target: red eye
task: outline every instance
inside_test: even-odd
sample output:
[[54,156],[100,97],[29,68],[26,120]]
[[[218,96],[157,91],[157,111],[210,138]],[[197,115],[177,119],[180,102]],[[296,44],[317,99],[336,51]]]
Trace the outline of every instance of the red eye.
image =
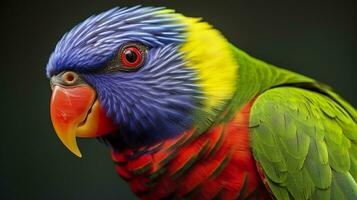
[[133,46],[129,46],[129,47],[124,48],[124,50],[122,51],[120,56],[123,66],[127,68],[135,68],[141,65],[143,60],[143,56],[142,53],[138,47]]

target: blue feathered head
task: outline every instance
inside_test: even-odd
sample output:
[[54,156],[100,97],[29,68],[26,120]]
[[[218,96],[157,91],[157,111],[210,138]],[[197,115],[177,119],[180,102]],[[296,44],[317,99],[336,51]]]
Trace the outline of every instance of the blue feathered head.
[[[85,137],[99,136],[108,139],[112,146],[118,149],[152,144],[178,135],[190,129],[198,128],[202,130],[209,126],[231,96],[233,92],[236,68],[226,40],[206,23],[201,22],[197,19],[188,18],[167,9],[150,7],[134,7],[130,8],[115,8],[89,18],[75,27],[63,36],[52,53],[46,68],[47,75],[51,80],[53,92],[51,103],[51,117],[56,131],[65,145],[78,155],[75,139],[76,136]],[[217,73],[221,69],[226,69],[226,75]]]

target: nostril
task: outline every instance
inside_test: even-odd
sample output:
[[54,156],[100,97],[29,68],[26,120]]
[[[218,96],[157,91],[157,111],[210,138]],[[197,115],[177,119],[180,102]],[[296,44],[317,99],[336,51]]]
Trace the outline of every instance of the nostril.
[[73,74],[68,74],[66,77],[66,81],[71,82],[75,79],[74,78]]
[[71,84],[75,83],[78,77],[78,75],[76,73],[72,72],[65,72],[62,76],[62,80],[67,84]]

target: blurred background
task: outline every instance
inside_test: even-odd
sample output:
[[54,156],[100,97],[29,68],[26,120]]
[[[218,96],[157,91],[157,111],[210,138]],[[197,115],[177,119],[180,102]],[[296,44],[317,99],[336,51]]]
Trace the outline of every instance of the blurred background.
[[53,130],[49,116],[50,87],[44,71],[47,60],[56,43],[66,31],[89,16],[116,6],[144,5],[163,6],[175,9],[188,16],[201,17],[215,26],[235,45],[254,56],[268,62],[315,78],[332,86],[336,91],[353,105],[357,107],[357,8],[352,1],[312,1],[308,0],[292,1],[263,1],[257,0],[243,1],[237,0],[233,2],[225,1],[176,1],[123,1],[119,0],[95,1],[49,1],[39,2],[1,1],[1,63],[0,122],[1,126],[0,167],[0,199],[135,199],[126,183],[119,178],[115,172],[107,147],[95,140],[80,140],[79,145],[84,156],[81,160],[72,154],[61,144]]

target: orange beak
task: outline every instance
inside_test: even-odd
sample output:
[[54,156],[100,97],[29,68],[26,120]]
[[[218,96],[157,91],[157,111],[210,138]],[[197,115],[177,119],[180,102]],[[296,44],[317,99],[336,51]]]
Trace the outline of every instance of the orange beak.
[[63,143],[71,152],[80,157],[82,156],[77,144],[76,137],[97,137],[109,133],[117,128],[112,121],[112,120],[107,117],[98,100],[96,100],[96,93],[93,88],[86,84],[82,84],[74,87],[70,87],[55,85],[53,88],[50,105],[50,109],[51,119],[55,130],[58,136]]

